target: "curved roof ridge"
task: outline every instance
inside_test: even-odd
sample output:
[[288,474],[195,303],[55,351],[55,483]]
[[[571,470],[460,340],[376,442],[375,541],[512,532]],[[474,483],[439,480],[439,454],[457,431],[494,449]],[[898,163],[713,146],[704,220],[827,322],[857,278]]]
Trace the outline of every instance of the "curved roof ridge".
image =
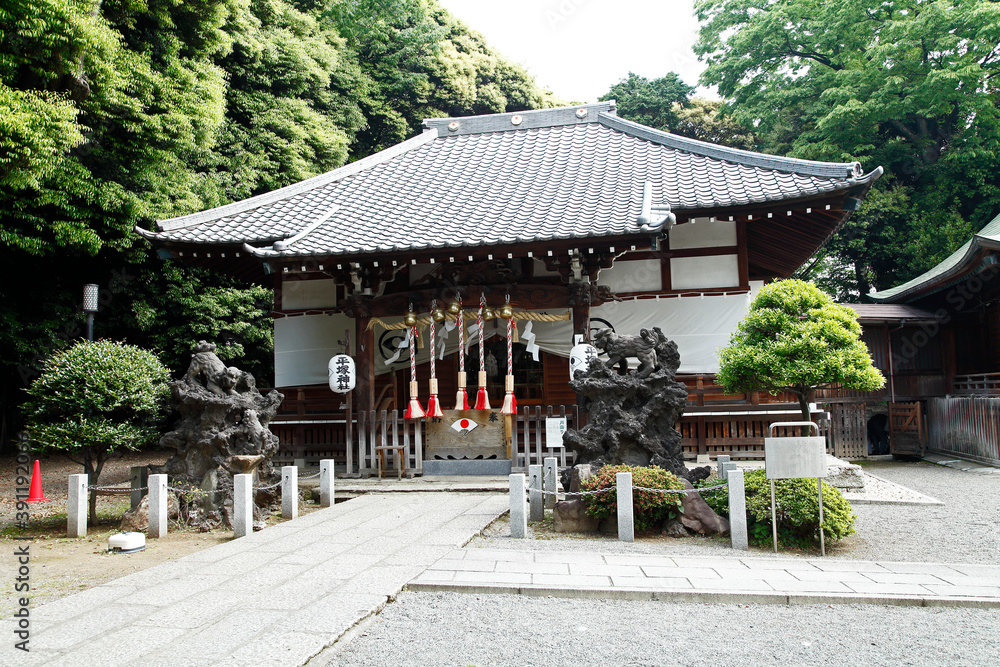
[[953,278],[959,278],[962,271],[966,269],[969,261],[973,259],[981,249],[1000,250],[1000,215],[997,216],[976,233],[964,244],[946,258],[927,271],[908,281],[892,288],[871,294],[868,297],[878,302],[901,299],[925,287],[932,287],[934,283],[940,283]]
[[722,146],[654,129],[610,114],[600,113],[598,117],[600,123],[613,129],[668,147],[703,156],[741,164],[780,171],[820,177],[850,178],[862,181],[865,176],[859,162],[839,163],[825,162],[778,156]]

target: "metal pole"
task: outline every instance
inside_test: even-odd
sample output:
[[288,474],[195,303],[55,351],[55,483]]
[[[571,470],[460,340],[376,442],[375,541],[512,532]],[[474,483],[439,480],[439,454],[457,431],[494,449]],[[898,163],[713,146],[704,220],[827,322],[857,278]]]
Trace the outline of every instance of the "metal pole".
[[94,313],[88,311],[87,316],[87,339],[89,342],[93,342],[93,333],[94,317]]
[[822,479],[817,477],[819,505],[819,525],[821,548],[821,555],[825,557],[825,539],[823,529],[823,502]]
[[774,550],[777,554],[778,548],[777,536],[776,517],[775,492],[775,483],[774,479],[770,479],[771,503],[771,510],[772,526]]

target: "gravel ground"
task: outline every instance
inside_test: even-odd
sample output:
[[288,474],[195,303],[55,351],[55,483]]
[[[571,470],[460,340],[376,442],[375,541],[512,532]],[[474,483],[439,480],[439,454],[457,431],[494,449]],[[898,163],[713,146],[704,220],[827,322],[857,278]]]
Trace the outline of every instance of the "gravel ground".
[[[797,606],[680,603],[601,600],[543,599],[517,596],[403,592],[334,656],[328,665],[474,665],[478,667],[516,665],[758,665],[762,664],[837,665],[854,663],[870,665],[995,665],[1000,651],[1000,610],[923,608],[868,605],[819,605]],[[866,463],[871,473],[942,501],[944,505],[855,505],[857,534],[828,549],[830,557],[869,560],[1000,564],[1000,474],[982,475],[925,463]],[[555,537],[542,529],[534,539],[513,541],[503,520],[468,547],[720,556],[733,556],[726,539],[650,539],[627,544],[610,538]],[[783,552],[782,557],[799,558],[809,554]],[[753,553],[774,557],[768,548]]]
[[697,604],[603,600],[542,599],[508,595],[470,595],[455,593],[403,593],[327,664],[331,666],[546,666],[622,665],[639,666],[684,665],[715,667],[722,665],[995,665],[1000,651],[1000,610],[883,607],[864,605],[821,605],[797,606]]

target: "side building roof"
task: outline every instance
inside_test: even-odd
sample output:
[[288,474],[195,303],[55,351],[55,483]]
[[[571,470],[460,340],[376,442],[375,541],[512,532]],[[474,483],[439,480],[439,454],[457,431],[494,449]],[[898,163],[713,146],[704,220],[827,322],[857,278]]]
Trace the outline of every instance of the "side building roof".
[[[592,238],[649,237],[653,231],[644,215],[644,190],[650,192],[654,209],[671,211],[679,218],[723,210],[735,211],[838,195],[862,197],[882,168],[864,174],[858,163],[826,163],[773,156],[714,145],[662,132],[616,117],[614,101],[588,105],[471,117],[426,120],[424,133],[364,159],[285,188],[206,211],[158,222],[154,231],[137,230],[160,244],[243,246],[242,250],[262,259],[375,256],[419,250],[523,244]],[[838,211],[818,237],[821,244],[845,216]]]
[[985,251],[1000,250],[1000,215],[998,215],[961,247],[944,260],[928,271],[907,282],[887,290],[869,294],[869,298],[878,302],[899,302],[912,300],[947,287],[983,266]]

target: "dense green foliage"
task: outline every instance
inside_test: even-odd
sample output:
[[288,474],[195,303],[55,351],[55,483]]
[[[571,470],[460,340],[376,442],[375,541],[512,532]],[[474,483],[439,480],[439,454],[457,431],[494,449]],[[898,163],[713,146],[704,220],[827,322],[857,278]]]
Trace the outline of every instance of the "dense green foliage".
[[[30,437],[42,451],[51,450],[58,451],[81,463],[90,477],[90,483],[97,485],[105,462],[112,455],[123,450],[133,450],[156,441],[159,435],[157,422],[162,418],[169,394],[168,386],[169,372],[154,354],[134,346],[111,341],[82,342],[68,349],[54,354],[44,362],[40,375],[26,391],[31,397],[25,406]],[[91,518],[96,520],[95,505],[91,502]]]
[[869,169],[882,165],[887,170],[874,195],[802,276],[825,275],[828,287],[841,298],[860,299],[873,287],[884,289],[911,278],[936,264],[996,215],[1000,202],[1000,3],[989,0],[922,0],[817,2],[813,0],[701,0],[695,5],[703,28],[696,50],[708,64],[701,83],[717,86],[734,121],[756,129],[766,152],[805,158],[837,161],[858,160]]
[[44,357],[73,343],[83,332],[79,293],[84,282],[102,286],[101,312],[96,317],[96,335],[154,347],[176,374],[186,367],[190,344],[202,337],[218,343],[220,357],[256,374],[262,386],[272,383],[270,290],[160,260],[132,228],[252,196],[317,175],[416,134],[424,117],[527,109],[553,104],[521,67],[506,61],[432,0],[264,0],[256,3],[243,0],[11,0],[0,7],[0,353],[3,413],[0,444],[19,426],[14,411]]
[[861,330],[855,314],[849,307],[833,303],[832,298],[812,284],[792,279],[772,283],[761,288],[752,301],[747,314],[731,337],[730,345],[720,351],[720,369],[715,379],[730,393],[765,391],[772,393],[787,391],[798,397],[804,422],[810,420],[809,404],[816,388],[839,384],[846,388],[872,392],[884,385],[885,379],[874,366],[866,346],[860,338]]
[[[817,485],[813,479],[775,480],[775,495],[779,542],[783,544],[804,547],[812,546],[819,543],[819,503]],[[744,475],[745,485],[748,534],[752,543],[763,545],[771,544],[773,537],[771,519],[770,492],[770,481],[766,478],[764,469],[749,470]],[[853,509],[839,490],[823,482],[823,531],[826,540],[841,540],[855,532]],[[721,516],[729,517],[728,486],[716,492],[703,494],[707,503]]]
[[605,493],[583,496],[587,514],[599,518],[617,516],[616,474],[620,472],[632,472],[633,496],[633,515],[634,527],[637,532],[647,532],[660,528],[666,519],[675,518],[683,512],[682,502],[679,494],[674,493],[670,494],[638,490],[633,487],[643,487],[649,489],[683,490],[685,485],[675,475],[657,466],[639,467],[624,465],[605,465],[592,477],[582,483],[581,488],[585,491],[593,491],[601,489],[611,489]]
[[678,135],[713,143],[748,150],[755,150],[757,141],[753,132],[723,114],[723,102],[691,97],[695,88],[684,83],[676,73],[672,72],[661,78],[650,80],[630,72],[627,77],[612,86],[600,100],[615,100],[617,104],[617,114],[623,118]]

